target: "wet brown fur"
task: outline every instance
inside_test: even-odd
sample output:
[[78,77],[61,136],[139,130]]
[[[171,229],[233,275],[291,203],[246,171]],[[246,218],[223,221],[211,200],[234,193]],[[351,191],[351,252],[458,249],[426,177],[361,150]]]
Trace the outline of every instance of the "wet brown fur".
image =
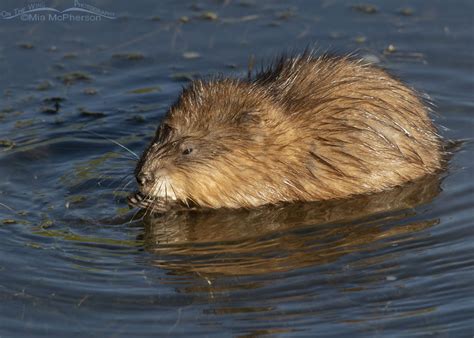
[[[174,199],[182,203],[212,208],[254,207],[282,202],[322,200],[344,198],[352,195],[378,192],[400,185],[441,169],[443,165],[442,141],[428,115],[429,110],[417,93],[379,68],[348,57],[313,56],[309,53],[299,57],[283,58],[251,80],[229,79],[197,80],[184,90],[177,102],[170,108],[153,141],[144,153],[136,169],[137,174],[145,172],[153,174],[153,182],[143,185],[140,190],[145,195],[163,200]],[[193,148],[192,154],[183,155],[183,149]]]

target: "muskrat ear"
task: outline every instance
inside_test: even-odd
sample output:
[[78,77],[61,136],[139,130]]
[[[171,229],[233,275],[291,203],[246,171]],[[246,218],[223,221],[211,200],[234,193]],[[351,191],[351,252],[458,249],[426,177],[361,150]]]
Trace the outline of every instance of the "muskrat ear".
[[173,130],[173,128],[166,123],[162,123],[158,128],[156,133],[156,137],[157,137],[159,141],[164,141],[169,139]]

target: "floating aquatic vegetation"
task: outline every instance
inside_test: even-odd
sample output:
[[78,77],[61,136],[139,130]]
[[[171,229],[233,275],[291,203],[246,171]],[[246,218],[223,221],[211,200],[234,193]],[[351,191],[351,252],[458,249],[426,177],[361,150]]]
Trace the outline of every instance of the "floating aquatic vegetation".
[[146,94],[154,92],[159,92],[161,91],[161,87],[157,86],[153,86],[151,87],[147,87],[139,88],[132,90],[127,91],[128,94]]
[[181,16],[179,19],[180,22],[183,23],[188,23],[190,20],[191,19],[187,16]]
[[17,128],[23,128],[31,126],[34,122],[34,120],[32,119],[23,119],[25,120],[20,120],[16,121],[14,127]]
[[188,59],[196,59],[201,57],[201,56],[198,52],[188,51],[189,52],[185,52],[182,54],[183,58]]
[[77,82],[88,81],[92,80],[92,77],[87,73],[79,71],[75,71],[58,76],[58,79],[62,81],[65,84],[69,85],[77,83]]
[[384,53],[385,54],[389,54],[393,53],[397,51],[397,48],[392,44],[390,44],[385,48]]
[[289,9],[282,12],[277,13],[276,17],[280,20],[287,20],[295,16],[296,16],[296,11],[293,9]]
[[83,108],[79,108],[80,115],[84,117],[88,117],[99,118],[105,117],[106,115],[105,113],[96,111],[90,111]]
[[218,14],[214,12],[210,11],[206,11],[206,12],[201,13],[200,18],[204,20],[214,21],[218,19]]
[[112,55],[112,58],[115,59],[123,60],[136,61],[144,59],[145,57],[142,53],[136,52],[131,52],[129,53],[119,53]]
[[12,149],[15,145],[16,144],[12,141],[7,139],[0,139],[0,150],[5,151]]
[[47,105],[51,105],[54,107],[50,107],[46,106],[42,107],[41,112],[47,114],[57,114],[59,111],[61,106],[61,102],[65,101],[66,99],[62,97],[50,97],[43,100],[43,103]]
[[44,80],[37,84],[36,89],[36,90],[41,91],[45,91],[51,89],[53,86],[51,82],[47,80]]
[[30,43],[26,42],[21,42],[23,43],[19,43],[16,45],[20,48],[25,49],[33,49],[34,47],[34,45]]
[[355,42],[361,44],[366,42],[367,40],[368,39],[364,36],[360,35],[358,37],[357,35],[354,39]]
[[352,9],[359,12],[367,14],[374,14],[378,12],[378,8],[373,5],[369,4],[358,4],[352,6]]
[[96,95],[98,93],[97,89],[89,87],[90,88],[85,88],[83,89],[83,93],[87,95]]
[[63,59],[72,59],[77,58],[77,53],[67,53],[63,55]]
[[403,16],[410,16],[414,15],[414,11],[415,12],[413,8],[409,7],[403,7],[405,8],[401,8],[398,12],[398,14],[399,14]]

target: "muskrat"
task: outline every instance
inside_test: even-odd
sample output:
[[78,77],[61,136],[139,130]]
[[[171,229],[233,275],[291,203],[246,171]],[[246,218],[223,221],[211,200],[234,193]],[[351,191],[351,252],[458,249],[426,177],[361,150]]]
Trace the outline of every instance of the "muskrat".
[[129,197],[129,202],[137,207],[164,209],[172,205],[202,208],[249,208],[285,202],[302,202],[346,198],[352,195],[381,192],[443,169],[443,142],[429,116],[430,110],[421,95],[381,69],[366,62],[347,56],[340,57],[325,55],[317,57],[310,53],[293,57],[282,57],[250,79],[222,78],[193,81],[170,108],[157,130],[156,135],[139,160],[135,173],[139,186],[139,192]]

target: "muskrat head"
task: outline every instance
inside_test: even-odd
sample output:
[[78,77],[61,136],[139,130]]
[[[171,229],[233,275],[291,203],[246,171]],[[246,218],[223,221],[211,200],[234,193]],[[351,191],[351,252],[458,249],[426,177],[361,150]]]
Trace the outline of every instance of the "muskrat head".
[[[186,88],[178,100],[170,109],[158,128],[155,137],[143,154],[135,170],[135,175],[140,189],[139,199],[160,203],[174,202],[211,208],[228,207],[255,206],[261,204],[258,198],[259,190],[257,183],[262,175],[268,175],[268,158],[267,145],[274,137],[280,113],[265,92],[251,83],[235,80],[216,80],[208,82],[196,81]],[[273,133],[268,132],[273,128]]]

